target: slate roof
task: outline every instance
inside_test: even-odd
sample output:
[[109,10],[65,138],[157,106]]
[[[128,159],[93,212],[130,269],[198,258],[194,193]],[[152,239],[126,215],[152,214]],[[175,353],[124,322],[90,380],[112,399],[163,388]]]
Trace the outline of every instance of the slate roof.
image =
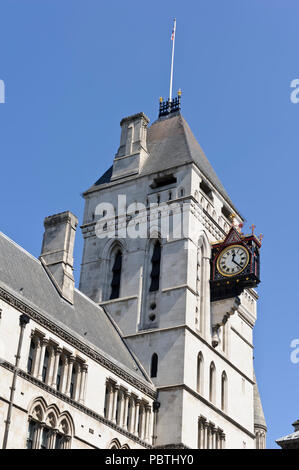
[[[147,137],[147,148],[149,153],[149,157],[146,161],[141,171],[140,176],[161,171],[172,168],[176,166],[191,163],[195,163],[199,169],[203,174],[230,205],[238,212],[235,208],[229,196],[210,163],[200,146],[186,121],[180,113],[175,113],[165,117],[160,118],[156,121],[148,128]],[[91,189],[105,183],[109,183],[112,173],[112,165],[94,185]]]
[[73,335],[102,354],[120,367],[139,379],[151,383],[139,364],[134,358],[119,332],[103,309],[75,288],[74,295],[74,305],[70,304],[60,296],[41,263],[41,262],[0,232],[0,286],[42,314],[61,326]]

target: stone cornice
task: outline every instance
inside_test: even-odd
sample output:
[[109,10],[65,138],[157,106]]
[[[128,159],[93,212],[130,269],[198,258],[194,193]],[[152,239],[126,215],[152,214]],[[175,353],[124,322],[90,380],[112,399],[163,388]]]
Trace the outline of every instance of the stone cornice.
[[32,320],[41,325],[59,337],[90,358],[118,376],[148,396],[154,399],[156,398],[156,391],[151,388],[136,378],[132,376],[110,360],[84,343],[56,324],[54,321],[47,318],[31,307],[27,305],[16,297],[1,287],[0,288],[0,298],[19,311],[28,315]]
[[[72,406],[85,414],[102,423],[122,434],[139,444],[147,448],[152,448],[151,445],[143,441],[136,436],[123,429],[117,425],[98,414],[76,401],[49,386],[22,370],[18,369],[17,375],[22,378],[33,384]],[[3,362],[5,363],[0,363],[0,366],[12,372],[14,371],[14,366],[7,362]],[[28,411],[29,410],[22,410],[28,412]]]

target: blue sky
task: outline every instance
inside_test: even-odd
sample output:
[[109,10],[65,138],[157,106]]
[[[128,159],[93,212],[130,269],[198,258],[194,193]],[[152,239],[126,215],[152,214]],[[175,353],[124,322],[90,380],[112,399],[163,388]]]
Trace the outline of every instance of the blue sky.
[[[298,233],[299,105],[290,101],[291,81],[299,77],[299,3],[295,0],[171,0],[144,2],[137,1],[63,0],[0,0],[0,78],[6,84],[6,104],[0,104],[1,212],[1,230],[37,257],[40,253],[44,216],[69,209],[82,220],[83,202],[81,195],[110,165],[118,147],[120,134],[119,122],[122,117],[141,111],[145,112],[153,122],[157,118],[159,96],[168,96],[172,18],[177,17],[174,89],[182,88],[182,112],[240,212],[247,218],[247,229],[253,222],[264,235],[262,253],[262,282],[259,288],[260,300],[255,335],[255,366],[268,427],[268,447],[277,447],[273,440],[292,431],[291,423],[298,419],[299,365],[290,362],[290,341],[299,336],[299,310],[295,296],[298,291],[297,269],[298,257],[296,245]],[[78,231],[75,251],[76,263],[75,275],[78,281],[83,239]]]

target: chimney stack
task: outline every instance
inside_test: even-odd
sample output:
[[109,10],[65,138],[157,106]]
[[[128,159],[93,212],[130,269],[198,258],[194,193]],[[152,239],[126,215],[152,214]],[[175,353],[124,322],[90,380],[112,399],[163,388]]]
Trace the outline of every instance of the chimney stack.
[[44,223],[45,230],[43,238],[42,251],[40,257],[41,261],[63,298],[73,304],[74,286],[75,284],[73,274],[73,253],[76,229],[78,224],[78,219],[69,211],[53,215],[45,218]]
[[147,136],[147,127],[149,120],[144,113],[139,113],[125,118],[120,122],[121,130],[120,146],[114,160],[112,177],[111,180],[117,179],[139,173],[148,155],[146,142]]

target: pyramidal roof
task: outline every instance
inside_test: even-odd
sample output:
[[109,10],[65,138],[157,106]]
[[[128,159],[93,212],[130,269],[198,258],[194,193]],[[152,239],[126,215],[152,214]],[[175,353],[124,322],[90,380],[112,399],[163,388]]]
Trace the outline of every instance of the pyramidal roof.
[[254,373],[254,385],[253,389],[254,397],[254,425],[256,426],[260,426],[266,429],[267,429],[266,423],[263,410],[259,392],[256,379],[255,372]]
[[[195,137],[186,121],[180,113],[177,112],[165,117],[160,118],[156,121],[148,128],[147,137],[147,148],[149,155],[140,173],[140,176],[148,174],[162,171],[186,164],[194,163],[206,178],[230,205],[238,212],[235,208],[229,196],[213,168]],[[91,189],[95,189],[98,185],[109,183],[112,175],[112,165],[94,185]]]

